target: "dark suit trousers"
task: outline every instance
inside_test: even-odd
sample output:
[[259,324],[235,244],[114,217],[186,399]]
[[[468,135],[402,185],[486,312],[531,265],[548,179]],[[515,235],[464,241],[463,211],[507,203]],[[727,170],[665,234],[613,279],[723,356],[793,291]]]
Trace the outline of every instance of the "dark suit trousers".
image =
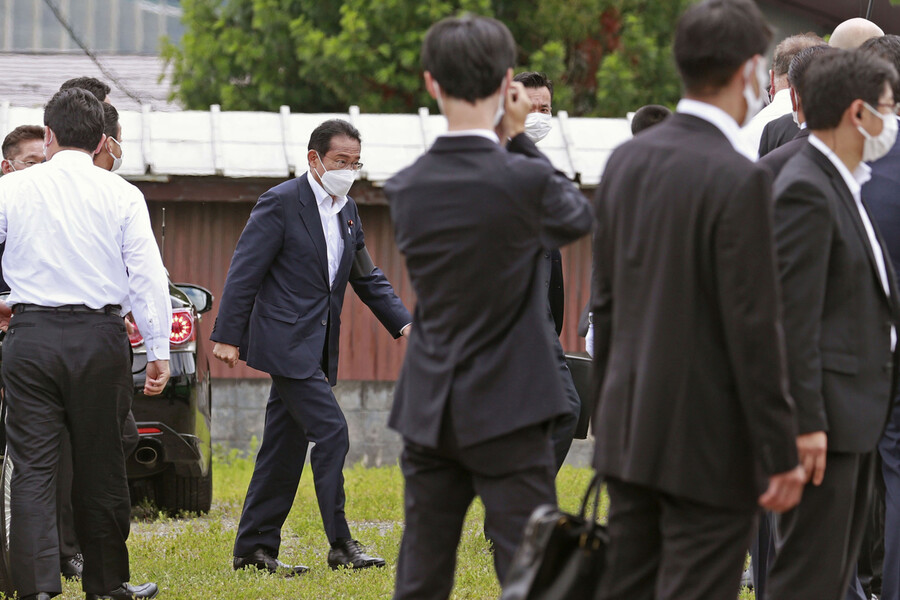
[[884,483],[884,559],[881,597],[885,600],[900,600],[900,395],[894,400],[889,420],[879,446],[879,451],[882,461],[882,472]]
[[572,443],[579,418],[581,409],[581,401],[576,389],[573,379],[566,362],[564,352],[558,338],[555,338],[555,343],[560,375],[569,405],[569,412],[555,419],[553,423],[551,436],[554,453],[556,470],[558,471],[564,462]]
[[258,548],[265,548],[277,556],[281,539],[280,532],[294,500],[303,468],[309,442],[316,444],[309,455],[318,502],[327,539],[331,544],[338,538],[351,538],[344,512],[345,501],[342,472],[349,444],[347,423],[323,372],[319,370],[314,376],[301,380],[272,375],[273,383],[267,405],[263,437],[244,505],[234,547],[234,556],[244,556]]
[[63,314],[32,312],[14,316],[4,342],[3,371],[8,404],[7,432],[9,453],[14,465],[11,489],[10,557],[13,583],[21,597],[38,592],[60,593],[56,495],[61,433],[66,428],[71,438],[73,470],[73,499],[76,531],[84,556],[83,588],[86,592],[102,594],[129,580],[127,538],[129,531],[130,506],[120,432],[133,394],[128,341],[121,317],[98,314]]
[[657,490],[608,478],[607,487],[610,499],[608,527],[610,542],[607,552],[606,576],[602,581],[596,598],[603,600],[734,600],[738,595],[743,565],[751,538],[756,531],[756,510],[741,510],[716,507],[662,493]]
[[541,504],[556,504],[552,451],[547,424],[528,427],[504,436],[462,449],[458,447],[451,420],[446,411],[438,449],[428,448],[406,441],[401,459],[401,467],[405,481],[405,527],[398,559],[396,584],[394,599],[443,600],[449,597],[453,586],[457,550],[467,509],[477,494],[485,506],[484,531],[493,544],[495,571],[502,584],[531,512]]
[[806,484],[801,502],[797,507],[781,515],[778,520],[777,555],[769,576],[767,600],[840,600],[847,594],[848,586],[855,572],[857,558],[867,521],[875,467],[874,452],[862,454],[827,452],[825,478],[820,486]]

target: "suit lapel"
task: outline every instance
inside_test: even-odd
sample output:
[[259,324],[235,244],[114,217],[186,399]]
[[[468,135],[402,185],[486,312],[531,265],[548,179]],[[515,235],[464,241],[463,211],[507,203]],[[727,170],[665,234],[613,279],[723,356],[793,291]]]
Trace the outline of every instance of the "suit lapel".
[[[861,239],[879,290],[885,295],[884,288],[872,245],[856,203],[842,176],[828,158],[812,146],[807,146],[814,154],[816,159],[824,168],[830,179],[831,184],[840,198],[840,202],[848,214]],[[876,230],[876,238],[882,249],[884,260],[889,256],[886,252]],[[891,305],[894,303],[888,299]]]
[[307,179],[308,173],[296,179],[299,190],[299,214],[311,238],[319,260],[320,268],[326,283],[330,283],[328,279],[327,250],[321,218],[315,196]]
[[351,199],[348,196],[348,201],[338,214],[340,230],[344,244],[343,252],[336,277],[336,281],[347,279],[349,271],[353,261],[355,253],[355,244],[351,235],[352,225],[352,212],[350,208]]

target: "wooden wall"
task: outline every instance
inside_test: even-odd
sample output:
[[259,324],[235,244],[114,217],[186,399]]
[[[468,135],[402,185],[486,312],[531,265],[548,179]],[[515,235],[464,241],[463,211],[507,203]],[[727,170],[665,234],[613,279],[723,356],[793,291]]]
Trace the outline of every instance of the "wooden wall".
[[[164,261],[173,281],[199,284],[208,288],[218,301],[221,295],[232,252],[258,195],[278,181],[262,180],[232,180],[213,178],[182,178],[167,182],[138,182],[147,197],[154,230],[161,241],[162,210],[165,206],[165,227]],[[403,359],[407,342],[393,339],[348,287],[343,310],[339,378],[346,380],[396,380]],[[415,301],[402,258],[394,243],[388,209],[379,190],[356,183],[353,196],[360,202],[360,215],[366,236],[367,246],[375,262],[384,272],[407,307],[412,311]],[[587,301],[589,291],[590,241],[586,238],[563,250],[566,292],[566,320],[562,338],[564,347],[571,351],[583,351],[583,339],[577,337],[576,331],[578,318]],[[237,378],[257,378],[267,376],[241,364],[231,370],[211,357],[212,343],[208,341],[218,307],[217,301],[212,311],[204,315],[201,327],[214,377]]]

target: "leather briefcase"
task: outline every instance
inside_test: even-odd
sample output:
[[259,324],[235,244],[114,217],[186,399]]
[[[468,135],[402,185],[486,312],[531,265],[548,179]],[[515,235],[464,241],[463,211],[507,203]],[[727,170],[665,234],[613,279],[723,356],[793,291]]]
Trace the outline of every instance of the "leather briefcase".
[[553,505],[541,505],[532,514],[526,526],[523,540],[514,557],[499,600],[590,600],[594,598],[604,569],[605,552],[608,542],[608,535],[605,527],[597,521],[599,494],[602,483],[600,476],[596,474],[587,489],[578,515],[565,514]]

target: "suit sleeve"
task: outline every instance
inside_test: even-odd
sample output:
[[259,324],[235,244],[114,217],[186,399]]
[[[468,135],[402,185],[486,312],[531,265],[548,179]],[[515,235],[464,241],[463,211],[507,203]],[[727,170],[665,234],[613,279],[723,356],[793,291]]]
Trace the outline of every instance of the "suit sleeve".
[[284,213],[281,198],[270,190],[261,196],[251,212],[250,217],[238,241],[227,276],[215,324],[210,340],[236,346],[240,346],[258,292],[265,276],[282,246],[284,237]]
[[784,317],[790,385],[790,391],[797,405],[799,434],[828,430],[828,422],[821,388],[822,372],[819,344],[829,259],[827,250],[831,244],[832,221],[826,197],[810,183],[799,181],[788,186],[775,201],[775,236],[781,282],[784,298]]
[[789,471],[798,465],[793,403],[787,390],[784,337],[781,321],[779,290],[772,235],[771,194],[771,180],[768,172],[756,167],[744,182],[736,182],[735,191],[724,203],[716,223],[713,237],[718,296],[727,349],[740,401],[747,421],[759,464],[766,476]]
[[[384,274],[378,267],[373,267],[370,273],[363,275],[352,271],[349,282],[357,295],[369,308],[391,335],[396,339],[400,337],[400,330],[412,321],[412,317],[399,298],[395,293],[393,287]],[[365,250],[364,232],[357,212],[357,219],[360,224],[356,231],[355,240],[355,247],[356,253]]]

